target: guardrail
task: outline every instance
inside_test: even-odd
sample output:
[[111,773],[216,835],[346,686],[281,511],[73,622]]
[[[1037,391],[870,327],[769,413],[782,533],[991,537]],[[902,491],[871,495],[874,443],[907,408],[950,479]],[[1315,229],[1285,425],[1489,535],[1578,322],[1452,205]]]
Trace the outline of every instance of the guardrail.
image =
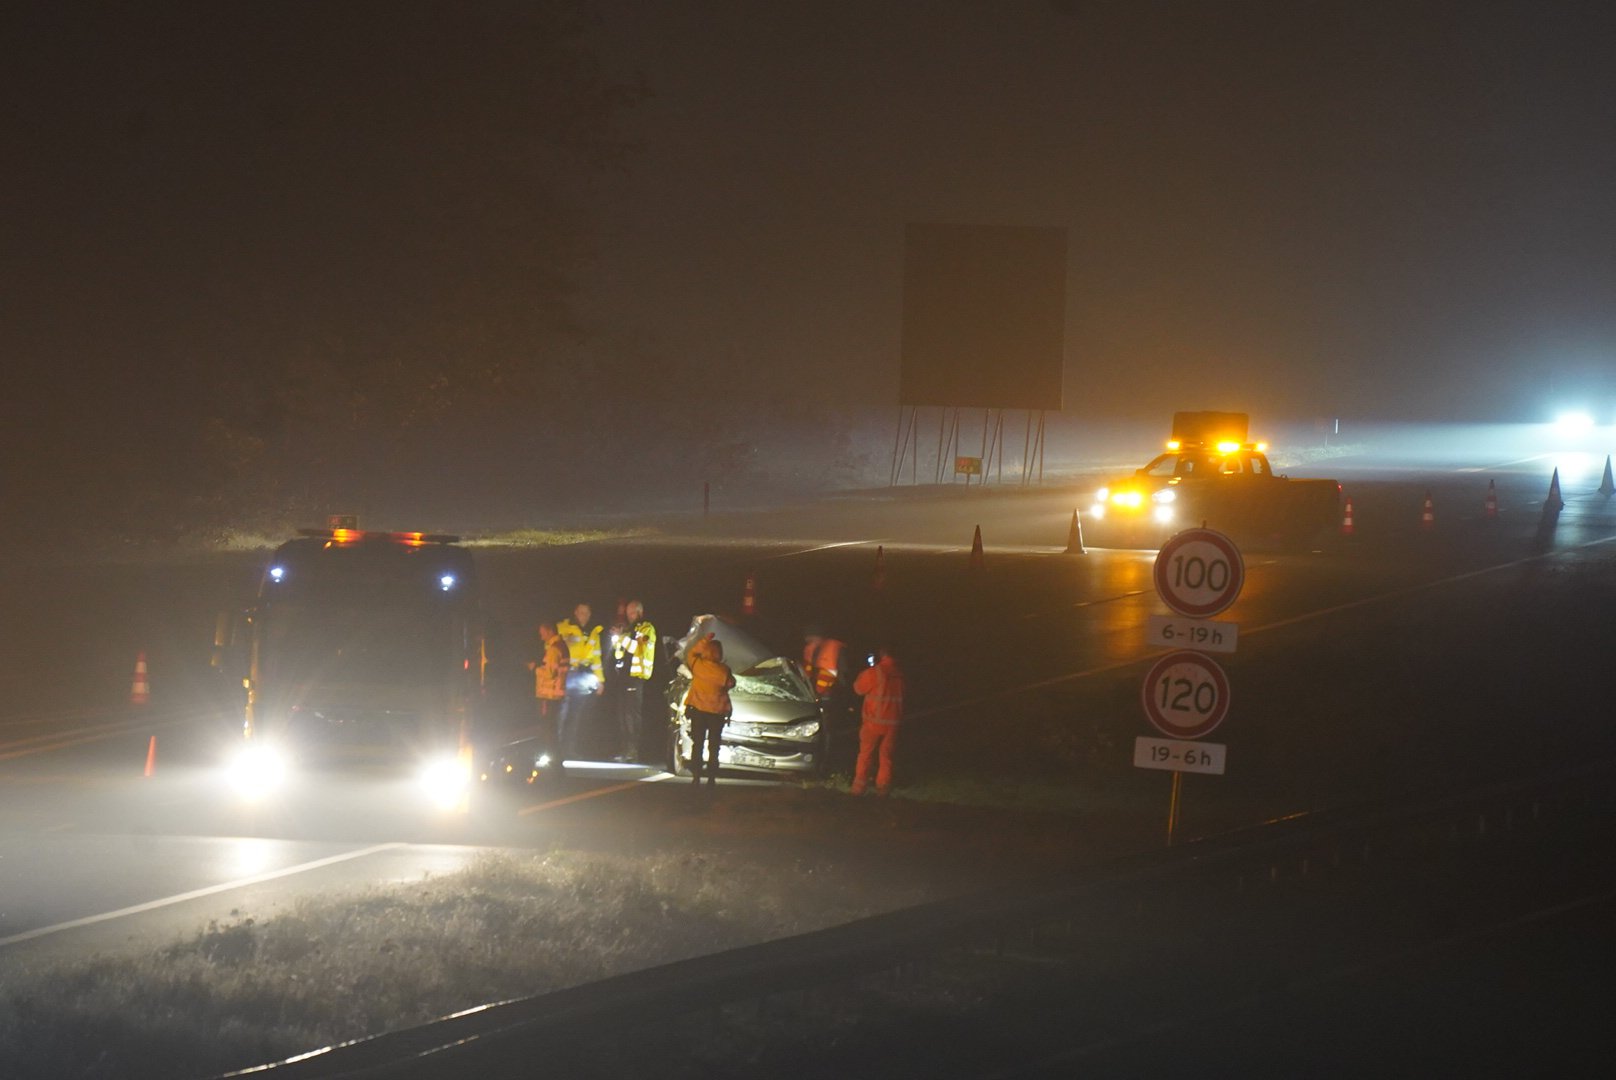
[[1611,805],[1616,792],[1616,762],[1606,761],[1571,771],[1488,785],[1411,804],[1352,807],[1277,821],[1175,848],[1121,859],[1084,880],[1055,885],[1034,895],[997,891],[942,901],[799,936],[687,960],[534,997],[484,1006],[427,1025],[324,1049],[281,1063],[235,1073],[279,1080],[335,1080],[348,1077],[425,1078],[501,1074],[492,1064],[539,1061],[538,1048],[560,1044],[609,1045],[649,1015],[665,1021],[749,1003],[759,1015],[828,1000],[872,979],[893,986],[924,979],[941,957],[964,950],[1004,956],[1062,937],[1144,897],[1200,895],[1230,897],[1290,881],[1328,888],[1329,875],[1379,865],[1428,861],[1438,849],[1473,851],[1495,837],[1521,837]]

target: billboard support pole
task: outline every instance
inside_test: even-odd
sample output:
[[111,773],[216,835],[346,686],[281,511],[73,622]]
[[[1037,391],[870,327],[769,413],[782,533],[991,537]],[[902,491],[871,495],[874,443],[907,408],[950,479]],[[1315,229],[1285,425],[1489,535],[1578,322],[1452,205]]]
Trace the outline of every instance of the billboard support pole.
[[1021,482],[1022,486],[1026,486],[1029,480],[1030,464],[1029,458],[1031,445],[1030,441],[1032,418],[1032,411],[1028,410],[1027,420],[1024,432],[1024,445],[1022,463],[1022,475]]

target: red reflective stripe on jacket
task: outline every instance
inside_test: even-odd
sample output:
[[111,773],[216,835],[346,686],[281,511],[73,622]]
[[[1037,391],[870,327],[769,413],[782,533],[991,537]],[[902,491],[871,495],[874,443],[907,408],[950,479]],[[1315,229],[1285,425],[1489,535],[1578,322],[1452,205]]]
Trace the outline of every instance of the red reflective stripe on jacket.
[[863,696],[862,720],[870,723],[895,724],[901,722],[903,714],[904,676],[896,661],[888,655],[876,665],[862,671],[854,682],[854,692]]

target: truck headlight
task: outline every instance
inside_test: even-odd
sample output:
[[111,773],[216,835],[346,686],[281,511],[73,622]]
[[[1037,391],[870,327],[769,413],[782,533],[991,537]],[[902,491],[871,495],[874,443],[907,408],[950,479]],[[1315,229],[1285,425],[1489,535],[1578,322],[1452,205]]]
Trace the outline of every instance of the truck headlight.
[[252,801],[265,797],[284,786],[290,771],[290,761],[286,754],[272,745],[251,743],[238,750],[227,764],[227,778],[231,787],[240,797]]
[[423,766],[419,774],[420,785],[434,805],[443,810],[455,809],[462,804],[471,786],[472,774],[469,757],[465,755],[446,755],[430,760]]

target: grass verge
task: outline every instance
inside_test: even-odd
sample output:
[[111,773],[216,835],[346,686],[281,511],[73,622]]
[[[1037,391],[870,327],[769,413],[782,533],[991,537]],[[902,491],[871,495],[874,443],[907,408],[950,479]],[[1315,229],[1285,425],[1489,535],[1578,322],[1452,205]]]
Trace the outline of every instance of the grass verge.
[[668,961],[833,925],[924,898],[893,891],[877,895],[832,867],[805,863],[768,865],[720,853],[631,857],[556,851],[545,854],[490,854],[457,873],[296,903],[286,912],[261,921],[246,913],[141,956],[100,957],[12,971],[0,993],[0,1075],[17,1080],[130,1080],[203,1076],[287,1057],[316,1047],[423,1022],[477,1004],[536,994]]

